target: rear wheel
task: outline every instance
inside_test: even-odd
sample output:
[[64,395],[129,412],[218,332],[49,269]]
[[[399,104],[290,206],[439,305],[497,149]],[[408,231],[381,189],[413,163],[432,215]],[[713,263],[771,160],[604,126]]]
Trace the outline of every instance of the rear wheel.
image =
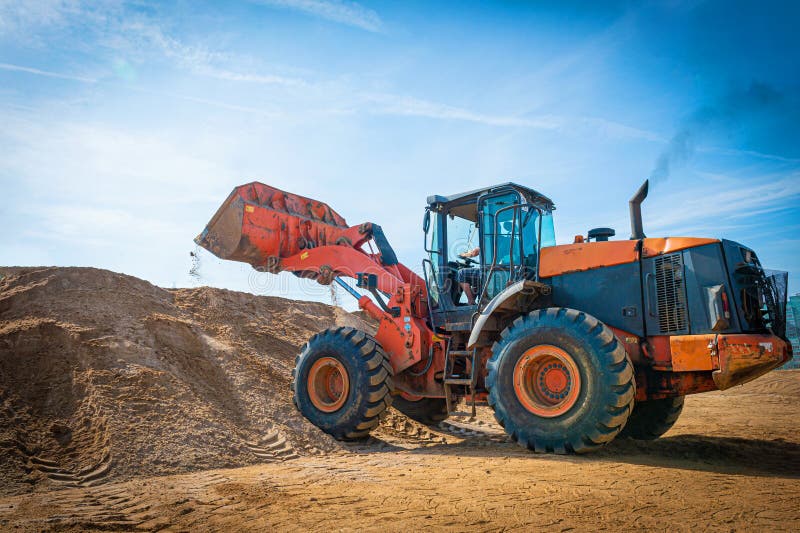
[[580,453],[591,451],[611,441],[625,425],[633,407],[635,384],[631,363],[624,349],[609,328],[592,316],[562,307],[534,311],[518,318],[502,332],[501,338],[492,348],[493,353],[488,365],[487,386],[489,390],[489,403],[494,409],[496,418],[510,436],[521,445],[537,452]]
[[322,331],[311,338],[296,359],[292,387],[295,405],[313,424],[338,439],[346,440],[364,437],[379,423],[379,415],[392,403],[391,392],[393,388],[391,378],[392,370],[386,355],[376,341],[364,332],[352,328],[340,327]]
[[660,399],[637,402],[627,424],[619,435],[639,440],[655,440],[670,430],[681,414],[684,403],[684,396]]
[[449,415],[448,414],[446,402],[444,398],[428,398],[424,397],[416,400],[406,399],[402,395],[398,395],[394,399],[392,406],[408,417],[423,424],[430,425],[435,425],[447,419]]

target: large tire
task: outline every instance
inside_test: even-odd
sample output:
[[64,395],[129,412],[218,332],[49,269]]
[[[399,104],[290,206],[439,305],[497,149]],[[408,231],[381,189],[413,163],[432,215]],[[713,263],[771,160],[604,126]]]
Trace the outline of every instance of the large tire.
[[347,327],[338,327],[325,330],[313,336],[296,359],[292,385],[295,404],[302,414],[316,426],[340,440],[351,440],[366,437],[379,422],[379,417],[392,403],[392,370],[388,358],[380,346],[372,337],[361,331]]
[[684,396],[637,402],[627,423],[620,436],[628,437],[639,440],[655,440],[670,430],[681,414],[684,403]]
[[446,400],[443,398],[422,398],[418,400],[408,400],[399,395],[394,398],[393,407],[408,417],[423,424],[430,425],[435,425],[447,419],[449,415],[447,409]]
[[564,308],[548,308],[520,316],[502,332],[500,340],[494,344],[488,366],[487,386],[489,390],[489,403],[494,409],[496,418],[510,436],[521,445],[537,452],[556,453],[585,453],[596,449],[613,440],[624,426],[633,408],[635,389],[633,367],[623,347],[609,328],[595,318],[582,312]]

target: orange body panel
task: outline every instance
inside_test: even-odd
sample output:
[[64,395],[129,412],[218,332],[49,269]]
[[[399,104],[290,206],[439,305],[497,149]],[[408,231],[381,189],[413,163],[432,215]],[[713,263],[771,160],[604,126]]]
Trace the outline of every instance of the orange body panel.
[[539,269],[540,277],[545,278],[571,272],[581,271],[633,262],[638,259],[637,241],[628,240],[626,241],[612,241],[581,243],[562,245],[542,248]]
[[643,358],[640,340],[638,336],[629,332],[609,326],[617,338],[620,343],[624,348],[632,362],[636,364],[640,363]]
[[[709,390],[723,390],[752,380],[781,365],[791,358],[789,344],[776,336],[768,334],[705,334],[678,336],[655,336],[647,339],[648,352],[646,356],[654,362],[650,368],[656,373],[637,373],[637,400],[649,399],[702,392]],[[642,390],[643,385],[647,387],[647,391]]]
[[[421,289],[406,283],[398,289],[389,301],[387,306],[399,309],[399,316],[393,316],[380,310],[368,297],[364,296],[359,301],[359,306],[380,322],[375,337],[389,357],[394,373],[395,388],[409,396],[444,397],[444,390],[441,383],[436,381],[435,376],[444,366],[446,343],[444,339],[435,335],[422,317],[427,316],[427,310],[421,309],[427,306],[427,302],[423,302]],[[413,366],[414,374],[403,372]],[[432,364],[426,365],[430,357],[434,358]],[[427,371],[420,373],[427,367]]]
[[675,336],[669,337],[669,345],[671,354],[672,366],[672,371],[697,371],[701,370],[708,371],[715,369],[712,357],[717,335],[713,334],[707,334],[705,335],[695,335]]
[[711,371],[725,375],[718,383],[729,386],[742,383],[761,375],[765,372],[782,364],[790,359],[788,343],[776,336],[768,334],[704,334],[700,335],[662,336],[649,337],[648,342],[653,348],[654,369],[676,372]]
[[666,254],[686,249],[708,244],[719,243],[719,239],[686,237],[668,237],[666,238],[646,238],[642,240],[642,253],[643,257],[652,257],[657,255]]
[[[576,272],[628,263],[636,261],[640,258],[637,248],[639,241],[633,240],[621,241],[578,242],[571,244],[541,248],[540,277],[546,278],[571,272]],[[713,243],[721,242],[717,239],[682,237],[670,237],[666,238],[646,238],[642,240],[642,251],[643,257],[649,257]]]

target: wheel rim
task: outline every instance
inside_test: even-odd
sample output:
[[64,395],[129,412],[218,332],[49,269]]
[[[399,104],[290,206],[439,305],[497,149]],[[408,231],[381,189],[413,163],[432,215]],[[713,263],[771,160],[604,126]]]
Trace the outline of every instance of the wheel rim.
[[328,413],[335,412],[343,406],[349,393],[349,379],[346,369],[340,361],[331,357],[322,357],[313,364],[309,371],[307,382],[310,400],[315,407],[321,411]]
[[549,345],[539,345],[527,350],[516,363],[514,370],[514,390],[519,401],[530,412],[538,416],[550,418],[562,415],[574,406],[580,393],[581,383],[578,368],[571,356],[560,348]]

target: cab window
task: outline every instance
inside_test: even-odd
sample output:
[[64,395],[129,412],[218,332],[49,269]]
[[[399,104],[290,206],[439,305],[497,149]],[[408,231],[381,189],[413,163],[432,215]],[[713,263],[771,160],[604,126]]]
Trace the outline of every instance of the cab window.
[[520,209],[512,207],[519,203],[519,195],[513,192],[484,199],[482,214],[483,238],[482,249],[484,262],[487,266],[494,264],[498,266],[514,264],[520,265],[519,244],[520,221],[518,215]]
[[447,216],[447,260],[452,261],[460,261],[459,254],[471,251],[478,246],[477,226],[475,222],[456,216]]

